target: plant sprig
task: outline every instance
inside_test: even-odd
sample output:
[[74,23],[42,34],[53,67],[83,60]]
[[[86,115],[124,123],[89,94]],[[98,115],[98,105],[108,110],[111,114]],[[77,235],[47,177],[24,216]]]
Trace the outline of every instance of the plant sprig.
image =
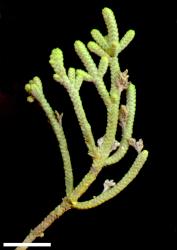
[[[134,84],[129,81],[128,71],[121,72],[118,58],[119,54],[125,49],[135,36],[135,32],[132,30],[127,31],[124,36],[120,39],[116,20],[112,10],[106,7],[102,12],[108,32],[105,36],[97,29],[92,29],[91,34],[94,41],[90,41],[87,46],[79,40],[74,43],[74,47],[77,54],[85,67],[85,69],[76,69],[70,67],[67,71],[64,65],[64,58],[62,50],[58,48],[53,49],[49,61],[54,71],[53,78],[65,88],[69,95],[82,132],[83,138],[88,149],[88,153],[92,159],[92,163],[88,172],[77,186],[73,186],[73,174],[70,156],[67,145],[67,141],[62,126],[62,116],[58,112],[53,110],[47,101],[43,92],[42,83],[39,77],[35,77],[25,85],[25,89],[29,95],[27,99],[30,102],[37,101],[44,111],[52,127],[57,139],[61,153],[64,165],[66,194],[62,201],[37,227],[30,231],[29,235],[25,238],[24,242],[32,242],[38,237],[43,237],[45,230],[57,219],[64,213],[72,208],[79,209],[88,209],[99,205],[114,197],[124,189],[137,175],[146,161],[148,156],[148,151],[143,149],[143,142],[141,138],[138,142],[132,137],[134,120],[136,108],[136,89]],[[88,120],[82,104],[82,100],[80,94],[80,88],[84,82],[92,82],[106,107],[107,113],[107,125],[103,137],[98,140],[93,136],[91,125]],[[112,180],[106,180],[104,184],[104,189],[101,193],[90,200],[80,202],[79,199],[88,189],[95,180],[103,168],[117,163],[126,155],[129,146],[133,146],[137,150],[138,154],[133,164],[123,178],[117,184]],[[111,86],[110,91],[107,90],[104,77],[110,68],[110,78]],[[99,65],[96,65],[90,53],[94,53],[100,57]],[[122,105],[120,101],[123,90],[126,91],[126,104]],[[121,142],[117,142],[116,134],[118,126],[122,133]],[[23,248],[16,248],[19,250]]]

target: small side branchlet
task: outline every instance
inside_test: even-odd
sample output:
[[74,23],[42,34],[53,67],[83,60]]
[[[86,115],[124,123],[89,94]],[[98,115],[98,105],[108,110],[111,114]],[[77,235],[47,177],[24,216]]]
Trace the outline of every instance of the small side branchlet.
[[131,145],[139,154],[141,152],[144,147],[143,140],[141,139],[137,140],[134,138],[130,138],[129,141],[129,145]]
[[128,70],[123,71],[125,72],[120,72],[120,73],[117,80],[117,86],[120,92],[122,92],[122,91],[127,89],[129,84],[128,80],[129,76],[128,74]]
[[[59,205],[46,216],[43,221],[30,232],[23,242],[32,242],[38,237],[43,237],[46,229],[57,219],[68,210],[73,209],[87,209],[95,207],[113,198],[129,185],[137,175],[146,161],[148,156],[148,151],[143,149],[143,139],[137,140],[133,138],[133,129],[136,106],[136,86],[128,80],[128,70],[121,71],[118,58],[119,54],[125,49],[135,36],[135,32],[132,30],[127,31],[124,36],[120,39],[116,20],[112,10],[106,7],[102,10],[103,17],[108,31],[105,36],[97,29],[92,29],[91,34],[94,41],[90,41],[86,46],[82,41],[78,40],[74,43],[74,49],[84,65],[86,69],[77,69],[70,67],[67,71],[64,65],[64,58],[62,50],[58,48],[53,49],[49,61],[54,71],[53,79],[65,88],[71,100],[82,134],[83,138],[88,150],[88,154],[92,159],[92,163],[88,172],[76,187],[73,183],[74,178],[70,156],[68,149],[67,142],[62,125],[63,114],[59,114],[58,111],[52,109],[43,92],[42,83],[39,77],[35,77],[25,85],[25,89],[29,96],[27,99],[30,102],[37,101],[44,111],[56,136],[63,161],[65,176],[65,180],[66,194]],[[105,106],[107,113],[107,124],[104,135],[96,141],[92,132],[92,127],[88,120],[83,107],[80,92],[80,88],[84,82],[92,82]],[[88,189],[95,180],[104,167],[109,167],[114,164],[116,168],[118,162],[124,157],[130,146],[134,147],[138,154],[134,162],[127,172],[120,181],[116,182],[113,180],[106,179],[103,185],[103,189],[101,193],[89,200],[80,202],[79,199]],[[108,73],[108,68],[110,73],[110,90],[107,89],[104,78],[105,74]],[[100,57],[98,65],[94,62],[91,52]],[[121,100],[123,90],[126,92],[126,103],[122,105]],[[117,130],[121,133],[121,137],[120,141],[117,140]],[[15,250],[27,249],[25,248],[18,248]]]

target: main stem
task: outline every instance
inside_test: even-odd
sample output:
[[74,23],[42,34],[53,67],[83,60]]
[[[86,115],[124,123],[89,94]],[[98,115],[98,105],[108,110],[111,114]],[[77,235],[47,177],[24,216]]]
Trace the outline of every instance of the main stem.
[[[105,159],[99,158],[101,159],[94,160],[90,170],[83,179],[73,191],[69,197],[66,196],[63,200],[61,204],[57,206],[54,210],[50,212],[48,216],[46,216],[42,222],[32,230],[30,232],[28,236],[24,239],[23,243],[32,243],[35,239],[39,237],[43,237],[44,235],[45,230],[49,228],[53,223],[54,221],[60,217],[67,211],[74,207],[74,203],[77,203],[77,201],[86,191],[89,187],[94,181],[104,165]],[[18,247],[14,250],[25,250],[29,247]]]
[[[70,209],[71,209],[71,204],[68,200],[67,197],[65,197],[60,205],[59,205],[45,217],[43,221],[37,226],[32,230],[30,232],[28,236],[24,239],[23,243],[32,243],[35,239],[39,237],[43,237],[44,235],[44,231],[48,228],[49,228],[52,223],[57,219],[63,215],[64,213]],[[25,250],[29,247],[18,247],[14,250]]]

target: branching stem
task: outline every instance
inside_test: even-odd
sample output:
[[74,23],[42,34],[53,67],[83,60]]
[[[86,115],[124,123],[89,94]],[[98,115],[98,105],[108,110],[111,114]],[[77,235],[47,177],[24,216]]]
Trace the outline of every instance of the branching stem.
[[[88,44],[88,48],[79,40],[74,43],[75,50],[83,63],[87,71],[71,68],[67,71],[64,66],[63,52],[58,48],[53,50],[50,57],[50,63],[54,70],[54,79],[65,87],[69,95],[73,105],[85,143],[88,149],[88,153],[92,158],[92,163],[91,168],[76,187],[73,186],[73,174],[71,162],[66,139],[62,125],[62,116],[57,111],[53,111],[46,99],[43,92],[42,83],[39,77],[35,77],[24,87],[29,95],[28,102],[38,101],[46,114],[52,127],[57,139],[63,160],[64,165],[65,177],[66,195],[58,206],[46,216],[42,222],[32,230],[24,240],[23,243],[30,243],[39,237],[43,237],[45,232],[55,220],[59,218],[67,211],[73,208],[80,209],[87,209],[92,208],[101,204],[112,198],[122,191],[137,175],[146,161],[148,156],[148,150],[142,150],[144,145],[142,139],[138,140],[132,139],[134,119],[136,108],[136,90],[135,85],[128,81],[128,77],[127,70],[122,73],[119,66],[118,55],[131,41],[136,33],[132,30],[128,31],[120,41],[115,17],[112,11],[108,8],[104,8],[102,13],[109,33],[105,37],[97,30],[92,30],[92,35],[95,41]],[[93,82],[107,109],[107,125],[105,134],[102,138],[102,143],[95,144],[95,139],[89,122],[86,115],[79,92],[79,90],[83,81]],[[137,150],[138,154],[134,162],[128,171],[118,183],[113,182],[114,185],[109,187],[106,191],[104,190],[98,195],[87,201],[80,202],[79,199],[88,189],[96,179],[103,167],[117,163],[127,152],[129,146],[133,146]],[[110,67],[111,81],[111,87],[109,92],[103,78],[107,71]],[[116,139],[118,120],[120,123],[122,134],[120,144]],[[98,68],[88,50],[101,57]],[[121,91],[126,90],[126,105],[121,105]],[[28,247],[17,247],[16,250],[24,250]],[[117,151],[112,154],[113,149]],[[116,149],[114,143],[117,142]]]

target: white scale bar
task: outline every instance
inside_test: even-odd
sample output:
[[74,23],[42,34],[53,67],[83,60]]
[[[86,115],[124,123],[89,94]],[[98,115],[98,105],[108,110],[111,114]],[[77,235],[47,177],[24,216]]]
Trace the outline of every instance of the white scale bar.
[[3,247],[51,247],[51,243],[3,243]]

